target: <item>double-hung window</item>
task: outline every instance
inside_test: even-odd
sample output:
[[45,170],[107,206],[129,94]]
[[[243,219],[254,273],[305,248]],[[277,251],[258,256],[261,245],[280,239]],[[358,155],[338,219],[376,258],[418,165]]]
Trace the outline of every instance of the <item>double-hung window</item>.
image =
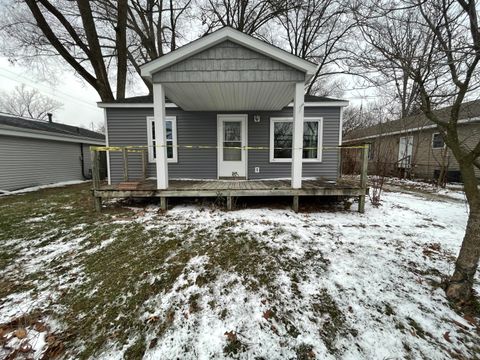
[[[293,118],[270,118],[270,162],[291,162],[292,154],[293,130]],[[302,154],[303,162],[320,162],[322,158],[323,118],[305,118],[303,130],[303,149]]]
[[443,149],[445,146],[444,140],[441,134],[442,133],[433,133],[432,138],[432,148],[435,149]]
[[[177,142],[176,117],[172,116],[167,116],[165,121],[166,131],[167,162],[177,162]],[[148,150],[149,162],[155,162],[157,149],[156,147],[157,143],[156,139],[155,122],[154,117],[147,117],[147,124],[148,146]]]

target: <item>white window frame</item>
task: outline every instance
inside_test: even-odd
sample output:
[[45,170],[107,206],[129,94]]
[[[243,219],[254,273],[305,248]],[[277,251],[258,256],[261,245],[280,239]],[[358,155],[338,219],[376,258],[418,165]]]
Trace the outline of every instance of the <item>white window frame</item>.
[[[168,158],[167,161],[169,163],[178,163],[177,130],[176,116],[166,116],[165,121],[172,121],[172,134],[173,154],[173,158]],[[155,163],[156,161],[153,152],[153,139],[152,124],[155,120],[154,116],[150,116],[146,118],[147,125],[147,129],[148,157],[149,163]]]
[[[319,134],[317,142],[317,158],[309,159],[304,159],[302,151],[302,163],[306,163],[311,162],[317,163],[322,162],[323,146],[323,117],[304,117],[304,122],[318,122],[318,134]],[[291,163],[292,159],[286,158],[282,158],[278,159],[274,158],[274,123],[279,122],[293,122],[293,117],[270,117],[270,147],[269,151],[270,163]],[[302,135],[302,145],[303,143],[303,133]]]
[[446,145],[445,141],[444,140],[442,136],[442,139],[443,143],[444,143],[442,147],[434,147],[434,139],[435,135],[440,135],[441,137],[441,133],[439,132],[434,132],[433,134],[432,132],[431,147],[433,149],[445,149]]

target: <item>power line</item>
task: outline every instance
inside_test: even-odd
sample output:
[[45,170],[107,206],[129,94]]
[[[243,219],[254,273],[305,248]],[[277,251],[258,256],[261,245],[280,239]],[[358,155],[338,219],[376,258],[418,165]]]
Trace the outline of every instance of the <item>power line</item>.
[[[46,86],[37,84],[31,81],[31,80],[20,74],[18,74],[9,70],[0,68],[0,76],[19,83],[26,83],[33,87],[37,88],[39,90],[52,96],[60,97],[80,103],[83,105],[86,105],[92,108],[96,109],[98,108],[89,101],[80,99],[60,90],[54,90],[60,94],[57,94],[48,89]],[[17,78],[21,77],[24,81]]]

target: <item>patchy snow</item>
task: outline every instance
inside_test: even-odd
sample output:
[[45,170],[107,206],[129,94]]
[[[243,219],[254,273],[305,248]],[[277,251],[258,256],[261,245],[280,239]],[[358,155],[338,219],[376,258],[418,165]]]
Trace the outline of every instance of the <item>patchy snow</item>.
[[35,217],[30,218],[25,220],[25,223],[32,223],[45,221],[49,218],[53,216],[53,214],[46,214],[46,215]]
[[45,185],[30,187],[16,190],[12,191],[1,191],[1,188],[0,191],[0,197],[2,196],[20,194],[24,193],[33,192],[43,189],[61,187],[72,185],[75,185],[85,183],[91,181],[89,180],[70,180],[72,181],[67,181],[54,183]]
[[[349,211],[317,211],[297,214],[288,209],[251,208],[229,212],[198,206],[176,206],[163,215],[157,206],[127,207],[133,213],[105,215],[93,227],[80,221],[68,229],[54,229],[26,242],[10,238],[0,245],[17,250],[17,262],[0,270],[0,276],[17,279],[61,265],[61,272],[45,280],[31,280],[35,288],[11,293],[0,301],[0,324],[35,310],[58,311],[58,300],[64,291],[73,290],[86,283],[82,259],[110,249],[119,239],[123,230],[135,226],[148,235],[141,245],[151,249],[166,240],[163,236],[185,236],[178,248],[173,248],[159,268],[142,274],[138,281],[147,284],[165,283],[171,267],[182,266],[169,287],[140,299],[140,311],[121,315],[146,325],[140,330],[133,328],[126,343],[116,343],[114,338],[94,355],[97,359],[119,359],[130,347],[141,341],[146,359],[264,358],[269,359],[311,358],[324,359],[474,358],[480,355],[478,324],[470,318],[464,318],[450,307],[439,285],[444,277],[451,273],[463,236],[467,218],[467,207],[450,194],[461,193],[461,189],[451,188],[441,197],[427,196],[423,193],[384,192],[379,208],[368,206],[365,214]],[[45,334],[28,329],[29,342],[34,348],[33,358],[40,358],[46,341]],[[34,227],[46,221],[54,221],[56,217],[34,216],[24,222]],[[120,301],[132,298],[139,283],[131,283]],[[105,236],[96,240],[95,229],[109,225],[113,229]],[[191,249],[191,256],[175,258],[182,249]],[[124,267],[136,267],[136,254],[131,252],[131,262]],[[109,326],[98,319],[98,332]],[[480,291],[479,279],[476,275],[475,290]],[[89,295],[96,293],[98,288],[92,288]],[[394,186],[411,186],[400,182]]]
[[406,179],[396,178],[390,177],[385,179],[385,184],[393,186],[399,186],[401,189],[410,188],[414,190],[419,190],[424,192],[443,196],[462,201],[466,201],[465,193],[464,193],[462,184],[447,184],[445,188],[439,187],[434,184],[425,182]]
[[[157,315],[164,318],[172,307],[182,314],[173,320],[170,331],[157,346],[147,351],[147,358],[174,358],[189,346],[191,356],[183,358],[217,358],[223,356],[227,333],[233,330],[248,349],[242,351],[245,358],[293,358],[301,344],[308,344],[317,358],[373,359],[413,357],[448,358],[449,352],[462,354],[467,357],[473,356],[468,343],[479,340],[474,327],[450,308],[442,291],[431,285],[442,281],[441,276],[451,273],[454,258],[459,248],[466,222],[466,210],[463,205],[425,200],[418,196],[396,193],[385,193],[382,207],[369,209],[366,214],[329,212],[300,214],[284,211],[261,209],[248,209],[228,213],[201,211],[195,207],[177,206],[168,213],[176,220],[187,218],[197,226],[211,227],[225,221],[232,221],[232,228],[237,231],[247,231],[272,249],[286,249],[288,258],[301,261],[308,252],[322,254],[328,261],[327,270],[322,273],[315,263],[305,265],[298,286],[299,294],[293,294],[291,274],[286,271],[275,274],[270,281],[279,288],[279,299],[269,299],[266,303],[262,291],[255,293],[247,290],[235,273],[222,273],[210,287],[214,289],[211,294],[193,285],[186,288],[188,278],[195,278],[202,274],[207,259],[188,264],[189,272],[178,279],[172,291],[167,294],[160,294],[157,300]],[[338,354],[333,355],[327,348],[320,332],[322,320],[311,308],[316,298],[325,288],[344,315],[347,334],[337,339]],[[274,320],[266,320],[264,316],[270,301],[278,308],[280,303],[299,334],[294,341],[286,335],[288,328]],[[191,294],[202,294],[201,312],[189,316],[188,301]],[[220,308],[231,309],[225,319],[219,318],[217,309],[210,309],[208,302],[216,300]],[[271,237],[272,230],[282,228],[282,235]],[[223,289],[230,289],[225,295]]]

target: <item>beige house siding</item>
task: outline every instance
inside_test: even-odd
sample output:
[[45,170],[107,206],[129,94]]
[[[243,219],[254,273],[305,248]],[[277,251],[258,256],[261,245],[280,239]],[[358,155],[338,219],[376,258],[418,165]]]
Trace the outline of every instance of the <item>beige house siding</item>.
[[[432,148],[433,133],[438,133],[438,129],[426,129],[418,131],[404,133],[354,141],[356,143],[369,142],[373,153],[369,162],[369,174],[385,173],[392,176],[402,176],[405,170],[398,166],[398,158],[400,138],[406,136],[413,136],[413,142],[412,157],[410,173],[411,177],[427,179],[435,179],[434,174],[436,170],[440,170],[444,160],[447,167],[447,171],[459,171],[458,163],[449,148],[439,149]],[[480,139],[480,124],[476,123],[459,125],[459,137],[467,148],[473,148]],[[480,179],[480,169],[475,169],[476,176]],[[359,157],[351,152],[344,155],[347,157],[352,156]],[[343,159],[343,162],[353,160]],[[352,142],[347,142],[347,144],[352,144]]]

